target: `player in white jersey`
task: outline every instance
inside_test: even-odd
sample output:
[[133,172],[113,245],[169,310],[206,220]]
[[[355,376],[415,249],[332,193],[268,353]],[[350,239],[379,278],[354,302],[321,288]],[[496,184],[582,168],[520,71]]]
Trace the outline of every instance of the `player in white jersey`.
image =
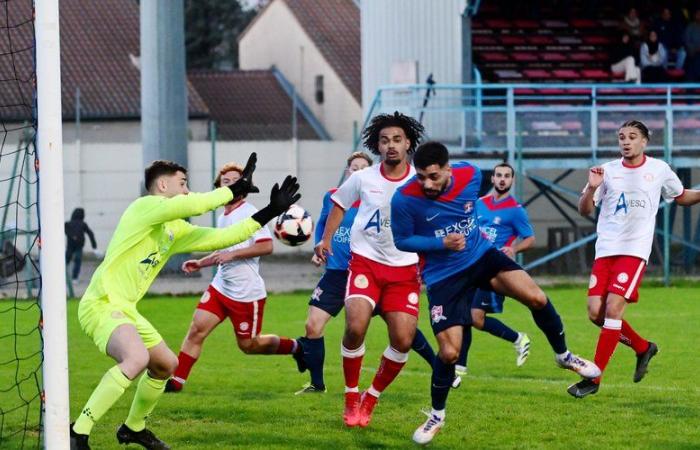
[[[228,317],[232,323],[238,347],[246,354],[293,354],[301,371],[303,364],[300,343],[296,340],[274,335],[261,335],[264,308],[267,295],[264,282],[259,272],[259,258],[264,255],[271,254],[273,250],[272,237],[268,228],[264,226],[249,239],[224,250],[215,252],[199,260],[189,260],[184,263],[182,269],[187,273],[192,273],[209,266],[218,265],[218,270],[206,292],[202,296],[196,309],[188,332],[182,344],[178,359],[178,367],[166,387],[166,392],[179,392],[183,387],[193,366],[201,354],[203,343],[209,334]],[[218,219],[217,227],[221,228],[230,226],[256,213],[257,209],[242,197],[225,206],[224,212]],[[237,182],[243,169],[236,164],[230,163],[223,166],[215,181],[215,186],[227,186]]]
[[[408,180],[415,172],[409,161],[409,154],[414,151],[422,136],[423,126],[414,119],[396,112],[375,116],[363,133],[363,145],[382,158],[382,163],[352,174],[331,197],[335,205],[328,218],[322,239],[315,248],[316,255],[323,260],[331,253],[331,239],[342,220],[346,210],[359,200],[360,204],[351,232],[351,255],[346,293],[346,326],[341,348],[345,381],[345,407],[343,418],[347,426],[367,426],[380,394],[396,377],[406,362],[415,333],[419,308],[420,283],[418,277],[417,254],[399,251],[394,245],[390,222],[391,213],[390,209],[391,199],[396,189]],[[381,359],[381,363],[370,387],[361,396],[358,388],[362,359],[365,352],[364,339],[375,307],[379,308],[388,328],[390,342]]]
[[[637,362],[633,382],[639,382],[647,372],[650,359],[659,351],[656,344],[641,337],[622,317],[627,303],[636,303],[638,299],[638,288],[642,280],[653,242],[655,227],[655,220],[661,196],[667,203],[675,200],[678,205],[689,206],[700,202],[700,190],[684,190],[682,183],[666,162],[645,155],[644,151],[649,141],[649,129],[641,122],[633,120],[624,123],[619,129],[618,140],[622,158],[590,169],[587,183],[580,198],[578,208],[580,213],[585,216],[594,212],[597,205],[600,209],[597,227],[596,253],[589,284],[588,297],[588,312],[591,322],[602,327],[596,349],[595,363],[603,372],[619,341],[631,347],[637,353]],[[568,392],[575,397],[581,398],[599,391],[600,377],[593,380],[584,380],[569,387]]]

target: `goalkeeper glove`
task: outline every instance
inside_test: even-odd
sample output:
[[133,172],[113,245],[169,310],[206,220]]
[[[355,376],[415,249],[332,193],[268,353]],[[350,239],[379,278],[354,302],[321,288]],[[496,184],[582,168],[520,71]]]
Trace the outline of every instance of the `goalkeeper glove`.
[[276,183],[271,190],[270,201],[268,205],[252,215],[252,218],[262,226],[288,209],[293,204],[297,202],[302,197],[298,192],[300,186],[297,182],[297,178],[288,175],[280,186]]
[[240,178],[233,184],[227,187],[233,192],[234,200],[251,193],[260,193],[259,189],[252,184],[252,175],[256,167],[257,157],[256,153],[254,151],[250,156]]

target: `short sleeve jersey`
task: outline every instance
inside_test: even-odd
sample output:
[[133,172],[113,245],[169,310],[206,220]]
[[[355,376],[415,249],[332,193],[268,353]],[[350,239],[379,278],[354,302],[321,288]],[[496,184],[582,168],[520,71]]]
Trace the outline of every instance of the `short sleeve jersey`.
[[[264,281],[259,272],[259,257],[253,257],[239,260],[235,260],[219,265],[217,272],[211,284],[217,291],[234,300],[241,302],[251,302],[265,298],[267,295]],[[218,217],[217,228],[228,227],[249,217],[258,211],[254,206],[247,202],[243,202],[233,210]],[[227,248],[227,252],[249,247],[259,242],[269,241],[273,238],[268,228],[264,226],[247,240]]]
[[485,237],[491,242],[493,246],[499,249],[505,246],[509,246],[518,238],[524,239],[532,236],[534,233],[526,212],[524,208],[510,195],[500,200],[496,201],[492,194],[479,198],[476,204],[477,216],[480,228]]
[[645,156],[643,162],[637,166],[627,166],[622,159],[603,164],[604,173],[603,182],[594,193],[594,202],[600,209],[597,227],[596,258],[619,255],[628,255],[648,260],[651,250],[655,228],[655,220],[661,197],[668,202],[681,195],[684,189],[678,177],[664,161]]
[[389,178],[383,173],[383,164],[378,164],[353,173],[338,189],[331,197],[332,201],[346,211],[359,199],[360,203],[355,220],[352,226],[350,247],[352,252],[382,264],[400,267],[416,264],[418,260],[417,254],[398,250],[395,246],[391,226],[391,199],[396,190],[415,174],[415,169],[409,165],[404,173],[400,178],[394,179]]

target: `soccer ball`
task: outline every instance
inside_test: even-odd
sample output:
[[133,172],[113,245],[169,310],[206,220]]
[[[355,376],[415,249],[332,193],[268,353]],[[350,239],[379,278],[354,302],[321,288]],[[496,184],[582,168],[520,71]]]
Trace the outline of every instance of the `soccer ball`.
[[313,221],[309,213],[301,206],[295,204],[290,206],[288,210],[279,216],[276,221],[274,228],[275,237],[284,244],[290,246],[298,246],[310,239],[313,229]]

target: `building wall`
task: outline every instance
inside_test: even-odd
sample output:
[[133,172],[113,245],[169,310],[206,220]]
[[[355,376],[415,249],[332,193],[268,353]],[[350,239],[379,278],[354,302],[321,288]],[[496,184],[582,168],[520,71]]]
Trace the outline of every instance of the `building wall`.
[[[443,84],[462,83],[462,39],[461,14],[467,3],[463,0],[443,0],[439,2],[420,0],[372,0],[362,2],[361,13],[363,113],[367,114],[379,87],[392,84],[392,67],[398,63],[413,62],[417,64],[417,82],[422,85],[432,72],[435,82]],[[455,139],[460,128],[459,115],[447,112],[432,114],[423,121],[427,129],[431,130],[431,138],[449,141]],[[447,108],[462,104],[458,95],[445,99],[445,91],[439,91],[429,104],[433,107],[437,105]],[[401,111],[416,116],[420,113],[413,110]],[[397,92],[389,95],[406,96],[410,93]],[[413,104],[421,104],[418,98]]]
[[[353,138],[354,121],[361,127],[362,113],[360,106],[318,50],[315,45],[298,22],[283,0],[275,0],[264,11],[239,42],[239,65],[242,70],[268,69],[274,64],[282,73],[298,90],[301,97],[334,140],[351,142]],[[324,82],[324,103],[318,104],[314,97],[315,88],[314,84],[316,75],[322,75]]]

